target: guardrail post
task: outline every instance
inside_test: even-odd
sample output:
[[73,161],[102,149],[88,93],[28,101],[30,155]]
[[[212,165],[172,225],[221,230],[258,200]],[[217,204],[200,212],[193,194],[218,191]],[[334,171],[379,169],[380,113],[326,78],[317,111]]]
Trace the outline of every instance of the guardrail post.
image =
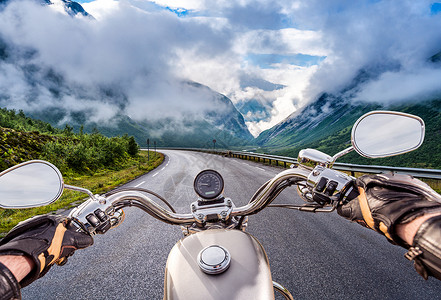
[[269,161],[269,165],[273,164],[272,163],[271,159],[267,160]]
[[286,162],[284,162],[284,168],[288,167],[287,166]]

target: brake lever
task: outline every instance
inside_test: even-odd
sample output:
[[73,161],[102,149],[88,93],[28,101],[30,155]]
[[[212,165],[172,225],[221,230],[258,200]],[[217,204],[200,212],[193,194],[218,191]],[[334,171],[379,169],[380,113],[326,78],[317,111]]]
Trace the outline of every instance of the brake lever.
[[327,207],[317,204],[308,203],[308,204],[301,205],[283,204],[271,204],[266,207],[274,207],[292,209],[300,211],[316,213],[317,212],[321,212],[328,213],[333,212],[336,208],[336,206]]

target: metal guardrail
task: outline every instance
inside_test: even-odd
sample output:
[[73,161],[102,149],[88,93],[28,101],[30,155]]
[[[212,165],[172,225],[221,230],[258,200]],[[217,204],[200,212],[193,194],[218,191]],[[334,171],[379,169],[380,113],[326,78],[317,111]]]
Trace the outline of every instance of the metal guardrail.
[[[400,167],[381,166],[373,165],[364,165],[341,163],[336,162],[333,167],[333,169],[343,171],[351,172],[353,176],[355,172],[364,173],[374,173],[372,174],[388,172],[408,174],[418,178],[432,179],[441,180],[441,169],[435,169],[410,168]],[[166,150],[182,150],[193,151],[225,155],[232,157],[249,160],[254,160],[260,162],[279,165],[283,163],[283,167],[288,167],[292,164],[297,164],[297,160],[296,158],[250,152],[243,151],[221,150],[194,148],[160,148]]]

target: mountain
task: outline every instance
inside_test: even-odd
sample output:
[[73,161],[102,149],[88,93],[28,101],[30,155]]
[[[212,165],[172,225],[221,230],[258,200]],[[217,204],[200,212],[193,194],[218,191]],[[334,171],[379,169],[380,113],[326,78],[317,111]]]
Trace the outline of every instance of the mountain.
[[379,104],[366,103],[353,101],[353,96],[362,84],[373,78],[378,77],[380,72],[378,68],[362,69],[357,75],[349,84],[338,93],[334,94],[328,93],[321,94],[316,100],[292,114],[275,126],[261,133],[256,140],[257,144],[263,147],[269,148],[273,151],[281,152],[325,138],[331,134],[348,126],[354,123],[358,117],[367,112],[379,108]]
[[[80,15],[93,18],[92,15],[91,15],[85,11],[83,7],[77,2],[68,0],[57,0],[59,1],[63,4],[67,13],[71,16],[75,16]],[[56,0],[52,0],[53,2],[54,4]]]
[[328,136],[329,134],[342,129],[355,122],[356,119],[363,114],[374,109],[378,108],[378,105],[372,104],[355,104],[348,100],[342,99],[326,93],[319,97],[316,101],[308,105],[301,110],[293,114],[283,121],[272,128],[261,133],[256,140],[257,144],[264,147],[270,148],[274,151],[280,151],[301,146],[319,140]]
[[[54,5],[60,7],[64,10],[64,12],[73,17],[77,16],[81,16],[88,17],[93,19],[93,16],[86,12],[82,6],[77,2],[69,0],[35,0],[36,2],[41,4],[44,5]],[[6,4],[17,0],[0,0],[0,5]]]
[[[426,123],[426,137],[425,142],[421,148],[411,153],[391,158],[371,160],[363,158],[354,152],[338,161],[355,163],[419,167],[441,168],[441,146],[438,146],[441,139],[441,99],[435,97],[409,100],[387,105],[378,103],[355,101],[355,95],[361,88],[363,84],[378,78],[384,72],[397,67],[391,65],[382,68],[377,66],[360,70],[357,76],[343,89],[335,94],[323,93],[313,102],[291,115],[283,121],[270,129],[263,132],[257,137],[256,142],[263,151],[281,155],[296,157],[299,150],[306,148],[314,148],[332,155],[350,146],[351,127],[361,115],[373,110],[392,110],[405,112],[421,116]],[[438,53],[428,59],[435,64],[439,64],[441,53]]]
[[[398,111],[420,116],[425,121],[425,140],[421,147],[415,151],[401,155],[388,158],[370,159],[362,157],[355,152],[346,155],[337,161],[356,164],[397,166],[408,167],[441,169],[441,132],[441,99],[434,99],[424,101],[403,103],[386,106],[379,106],[374,109]],[[360,116],[355,114],[352,118],[347,117],[347,120],[354,119],[348,122],[347,126],[339,130],[333,131],[334,128],[330,127],[328,135],[318,140],[299,146],[285,149],[277,152],[278,154],[296,157],[300,149],[307,148],[311,148],[316,149],[328,154],[333,155],[350,146],[351,131],[353,123]]]
[[[77,111],[73,113],[62,107],[54,107],[38,112],[30,112],[30,116],[61,127],[65,125],[64,119],[69,119],[69,125],[74,127],[77,132],[83,124],[86,132],[97,130],[108,136],[128,134],[134,136],[137,142],[144,147],[148,138],[151,144],[155,141],[158,147],[213,147],[213,140],[216,140],[216,147],[227,148],[233,146],[252,145],[254,139],[246,127],[243,116],[237,111],[229,98],[212,90],[205,86],[194,82],[184,81],[180,83],[182,89],[190,87],[205,96],[206,102],[211,109],[205,110],[202,114],[182,113],[179,118],[166,117],[149,119],[149,115],[155,112],[146,112],[146,121],[136,121],[124,113],[124,103],[121,103],[121,113],[104,123],[88,122],[88,111]],[[113,94],[108,91],[107,96],[122,97],[118,94]]]
[[[362,115],[373,110],[389,110],[403,112],[419,116],[424,120],[426,133],[424,142],[418,150],[402,155],[388,158],[374,159],[365,158],[353,152],[339,159],[339,162],[370,165],[383,165],[422,168],[430,168],[441,169],[441,121],[441,99],[410,101],[392,105],[387,105],[360,103],[353,103],[331,99],[329,95],[323,95],[315,102],[310,104],[297,115],[274,127],[272,131],[268,130],[264,136],[260,135],[258,140],[263,150],[271,153],[285,156],[296,157],[301,149],[310,148],[316,149],[332,156],[342,150],[351,146],[351,132],[353,124]],[[266,139],[266,143],[262,145],[263,140]]]
[[[0,70],[10,70],[21,81],[16,81],[14,86],[9,92],[8,87],[0,90],[0,107],[14,108],[22,108],[27,115],[48,122],[53,126],[62,128],[68,124],[78,131],[82,127],[85,132],[99,131],[108,136],[129,134],[134,136],[139,144],[144,146],[149,138],[152,144],[155,140],[158,146],[189,147],[213,147],[213,140],[216,140],[216,146],[224,148],[252,144],[254,139],[247,128],[243,117],[228,98],[198,83],[182,80],[169,79],[163,84],[160,80],[142,85],[146,88],[134,97],[144,106],[134,113],[133,104],[128,88],[119,82],[90,84],[74,82],[53,66],[46,65],[38,59],[39,53],[31,47],[17,45],[0,34]],[[39,0],[44,5],[61,5],[69,16],[90,16],[79,3],[68,0]],[[136,117],[132,117],[129,112],[129,105]],[[169,99],[175,106],[167,107]],[[163,112],[158,112],[159,105]],[[45,106],[39,106],[43,101]]]

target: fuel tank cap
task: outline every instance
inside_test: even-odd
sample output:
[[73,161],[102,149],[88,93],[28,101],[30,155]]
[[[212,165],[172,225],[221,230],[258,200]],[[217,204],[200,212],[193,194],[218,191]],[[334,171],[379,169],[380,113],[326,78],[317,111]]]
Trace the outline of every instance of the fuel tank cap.
[[207,247],[200,251],[197,258],[199,266],[204,273],[211,274],[218,274],[222,273],[228,269],[230,265],[231,259],[230,253],[224,247],[217,245],[212,245]]

